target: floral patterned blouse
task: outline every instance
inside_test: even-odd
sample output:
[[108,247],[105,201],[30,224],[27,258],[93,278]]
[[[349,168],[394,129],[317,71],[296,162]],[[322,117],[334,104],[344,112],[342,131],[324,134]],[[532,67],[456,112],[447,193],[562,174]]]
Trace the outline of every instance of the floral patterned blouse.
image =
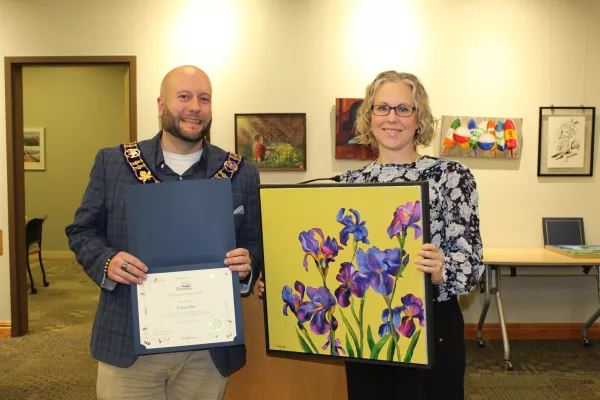
[[408,164],[392,164],[378,165],[375,161],[357,170],[347,170],[341,176],[341,181],[351,183],[429,181],[430,213],[430,225],[431,242],[439,247],[445,256],[443,273],[444,283],[436,287],[436,301],[445,301],[456,295],[468,294],[476,285],[484,270],[482,262],[482,242],[479,229],[478,195],[474,178],[469,169],[457,162],[428,156],[424,156],[415,162]]

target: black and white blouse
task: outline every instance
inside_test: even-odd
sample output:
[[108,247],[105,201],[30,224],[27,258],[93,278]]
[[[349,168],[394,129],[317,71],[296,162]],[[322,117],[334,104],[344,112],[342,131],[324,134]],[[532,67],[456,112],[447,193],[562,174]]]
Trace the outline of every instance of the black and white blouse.
[[443,273],[444,283],[436,287],[437,292],[436,301],[445,301],[453,296],[468,294],[476,285],[484,270],[482,244],[479,227],[478,195],[474,178],[468,168],[455,161],[427,156],[424,156],[415,162],[408,164],[390,164],[378,165],[375,161],[357,170],[347,170],[341,176],[341,181],[351,183],[429,181],[431,243],[437,245],[445,256]]

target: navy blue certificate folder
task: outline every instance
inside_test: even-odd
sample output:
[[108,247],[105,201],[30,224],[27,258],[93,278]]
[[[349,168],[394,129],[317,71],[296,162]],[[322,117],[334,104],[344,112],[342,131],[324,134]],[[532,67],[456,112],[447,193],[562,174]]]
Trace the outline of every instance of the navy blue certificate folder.
[[[204,179],[131,186],[126,189],[127,222],[129,253],[143,261],[149,267],[148,278],[160,277],[163,273],[182,271],[221,268],[228,268],[223,262],[227,252],[236,248],[231,183],[229,179]],[[131,284],[133,320],[136,353],[142,354],[193,350],[220,346],[239,345],[244,343],[239,276],[235,271],[231,276],[235,317],[235,328],[236,336],[222,342],[173,347],[147,348],[140,338],[140,316],[138,310],[138,285]],[[221,326],[213,323],[211,328]]]

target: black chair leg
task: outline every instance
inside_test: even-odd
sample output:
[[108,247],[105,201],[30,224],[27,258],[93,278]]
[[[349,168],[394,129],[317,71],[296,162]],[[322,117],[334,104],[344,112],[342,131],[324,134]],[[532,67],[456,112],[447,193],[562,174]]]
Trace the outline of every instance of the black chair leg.
[[33,279],[30,267],[29,258],[29,256],[27,256],[26,261],[27,269],[30,280],[31,290],[31,294],[35,294],[37,293],[37,289],[35,288]]
[[38,252],[39,257],[39,261],[43,277],[43,285],[44,287],[48,287],[49,286],[49,282],[47,282],[44,267],[42,262],[41,249],[39,253]]

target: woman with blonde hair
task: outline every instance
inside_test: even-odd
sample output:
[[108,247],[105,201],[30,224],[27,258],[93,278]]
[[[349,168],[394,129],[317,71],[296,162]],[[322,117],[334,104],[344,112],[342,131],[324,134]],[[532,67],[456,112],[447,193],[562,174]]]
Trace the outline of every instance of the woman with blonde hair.
[[[483,272],[482,255],[482,243],[479,228],[478,196],[474,177],[467,168],[458,162],[419,154],[418,147],[429,145],[433,140],[437,122],[431,112],[428,95],[419,79],[410,73],[388,71],[380,73],[367,87],[364,100],[359,110],[356,125],[356,142],[378,148],[378,159],[359,169],[345,171],[341,176],[341,181],[351,183],[369,183],[429,181],[429,198],[431,243],[424,244],[418,254],[423,258],[415,261],[418,270],[429,274],[434,287],[433,314],[435,342],[433,369],[420,369],[399,366],[346,362],[346,371],[349,400],[383,399],[401,399],[456,400],[464,398],[464,376],[466,365],[464,337],[464,323],[457,296],[467,294],[475,287]],[[259,282],[259,293],[264,291],[264,284]]]

